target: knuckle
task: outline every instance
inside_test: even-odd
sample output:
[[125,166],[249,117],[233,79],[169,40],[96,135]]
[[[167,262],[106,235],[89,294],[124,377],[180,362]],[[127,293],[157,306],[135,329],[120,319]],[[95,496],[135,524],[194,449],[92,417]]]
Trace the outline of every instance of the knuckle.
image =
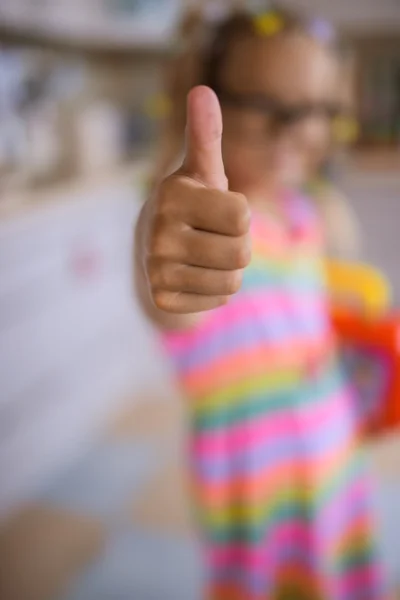
[[228,304],[230,297],[229,295],[222,295],[224,296],[219,296],[219,297],[216,304],[217,307],[221,307]]
[[228,295],[232,295],[236,293],[240,290],[242,282],[242,271],[238,270],[228,274],[226,284],[226,294]]
[[154,263],[154,261],[150,259],[148,259],[146,265],[146,271],[148,284],[151,290],[156,289],[157,289],[157,279],[158,281],[157,267]]
[[244,195],[235,193],[233,196],[233,201],[231,204],[232,209],[230,215],[231,213],[231,224],[232,228],[238,236],[244,235],[248,232],[250,225],[250,211],[248,205],[247,199]]
[[156,290],[165,289],[168,285],[169,277],[168,266],[163,264],[159,261],[149,259],[147,270],[148,274],[148,278],[151,289],[155,291]]
[[236,246],[234,253],[235,268],[239,269],[243,269],[248,266],[251,259],[251,247],[249,241],[246,236],[245,238],[241,238],[239,242]]
[[160,204],[168,200],[173,193],[175,188],[175,178],[171,176],[164,179],[159,186],[158,191],[158,200]]
[[168,264],[164,264],[159,267],[159,268],[157,272],[158,274],[158,286],[163,289],[167,289],[170,288],[172,280],[172,273],[170,268]]
[[150,255],[156,257],[160,257],[164,256],[166,252],[169,245],[169,239],[168,226],[165,219],[162,215],[156,215],[153,220],[153,221],[150,233],[148,250]]
[[180,180],[176,175],[172,175],[164,180],[160,185],[158,193],[158,210],[160,214],[169,216],[168,215],[175,214],[177,203],[182,194],[182,186]]
[[162,311],[167,312],[173,312],[173,305],[172,296],[170,293],[163,291],[160,290],[153,292],[152,297],[155,307]]

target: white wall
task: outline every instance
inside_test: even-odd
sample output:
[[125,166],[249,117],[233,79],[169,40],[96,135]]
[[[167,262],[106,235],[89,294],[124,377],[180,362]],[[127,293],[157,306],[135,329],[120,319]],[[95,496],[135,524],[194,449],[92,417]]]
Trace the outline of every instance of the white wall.
[[355,29],[361,31],[367,29],[371,29],[375,30],[380,28],[384,29],[400,31],[400,0],[286,0],[286,4],[308,11],[320,13],[343,26],[350,26]]
[[377,173],[372,170],[370,174],[366,172],[360,173],[349,171],[344,177],[341,185],[354,207],[359,219],[363,236],[363,252],[365,260],[379,267],[387,277],[392,285],[396,307],[400,307],[400,291],[399,244],[398,224],[400,220],[400,173]]
[[165,370],[157,352],[149,325],[145,322],[133,297],[131,282],[131,257],[133,222],[139,206],[130,183],[118,186],[114,183],[66,203],[0,223],[0,514],[16,504],[45,477],[83,447],[117,403],[125,398],[128,391],[135,397],[150,391],[165,393]]

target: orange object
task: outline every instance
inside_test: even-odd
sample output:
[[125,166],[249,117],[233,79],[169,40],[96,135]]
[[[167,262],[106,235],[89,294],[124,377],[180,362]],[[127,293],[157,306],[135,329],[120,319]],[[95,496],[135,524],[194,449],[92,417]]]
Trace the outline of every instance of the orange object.
[[373,434],[400,426],[400,313],[387,316],[368,317],[355,310],[341,308],[337,308],[332,311],[333,324],[338,336],[344,364],[346,370],[357,396],[363,431],[369,434]]

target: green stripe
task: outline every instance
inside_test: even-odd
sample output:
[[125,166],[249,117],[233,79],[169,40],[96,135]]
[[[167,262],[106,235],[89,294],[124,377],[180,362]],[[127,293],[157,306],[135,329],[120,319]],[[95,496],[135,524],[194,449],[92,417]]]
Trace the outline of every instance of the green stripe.
[[252,377],[245,376],[240,380],[231,384],[226,384],[216,392],[205,396],[200,397],[198,412],[199,416],[204,415],[214,414],[235,408],[238,403],[242,404],[244,399],[247,405],[251,405],[251,400],[254,396],[258,399],[261,393],[264,399],[273,394],[280,394],[287,393],[294,389],[299,383],[301,378],[301,373],[300,369],[289,369],[287,370],[276,370]]
[[[279,491],[253,507],[244,497],[241,503],[229,505],[218,510],[209,510],[204,518],[205,525],[217,532],[238,531],[264,531],[269,521],[275,520],[275,515],[279,515],[282,508],[286,517],[291,516],[290,510],[298,510],[309,515],[318,514],[324,506],[327,506],[327,500],[333,501],[338,490],[342,490],[343,486],[353,481],[357,473],[357,465],[353,463],[351,467],[343,468],[342,462],[338,472],[334,477],[334,490],[332,484],[321,490],[306,489],[302,484],[287,491]],[[333,497],[328,497],[331,492]]]
[[245,273],[243,281],[243,289],[253,290],[264,289],[262,290],[280,288],[286,293],[295,293],[297,297],[301,297],[302,294],[309,296],[313,294],[319,294],[325,292],[325,287],[317,277],[303,277],[301,276],[297,279],[286,279],[281,277],[277,277],[261,275],[259,272],[250,271],[249,273]]
[[224,403],[219,402],[219,406],[215,406],[212,400],[215,396],[198,399],[199,408],[194,411],[192,422],[196,430],[211,430],[228,426],[245,419],[247,421],[255,418],[264,413],[272,413],[301,405],[308,405],[339,389],[343,385],[336,369],[331,369],[320,381],[316,380],[308,385],[301,382],[298,376],[290,378],[286,375],[285,381],[287,385],[285,390],[280,390],[271,384],[268,387],[268,380],[265,376],[251,381],[251,387],[261,387],[259,392],[246,394],[246,385],[238,386],[229,389],[229,393],[225,397],[221,394]]
[[312,249],[304,249],[303,253],[298,252],[289,259],[287,257],[279,258],[273,253],[269,253],[262,248],[257,246],[257,242],[255,242],[252,260],[250,264],[250,268],[254,265],[261,265],[265,268],[267,266],[269,270],[289,273],[293,273],[303,271],[323,272],[323,267],[324,263],[319,254]]
[[220,507],[209,508],[207,512],[206,522],[217,529],[224,529],[232,525],[244,527],[247,526],[254,527],[258,527],[270,519],[277,511],[282,506],[311,506],[309,497],[310,491],[304,486],[291,487],[278,490],[267,498],[255,504],[245,498],[239,499],[235,504],[233,501]]
[[245,270],[244,277],[244,282],[248,285],[253,284],[258,286],[261,283],[267,286],[274,284],[284,283],[290,289],[295,291],[320,289],[324,289],[323,273],[314,266],[310,267],[309,263],[303,265],[299,265],[295,268],[288,271],[281,270],[265,264],[265,261],[255,261]]
[[245,541],[253,543],[258,543],[266,537],[271,529],[290,520],[298,520],[309,521],[310,518],[309,507],[300,503],[295,501],[284,505],[280,505],[273,511],[269,515],[268,520],[261,523],[254,524],[233,522],[223,527],[216,527],[213,522],[203,518],[203,524],[214,543],[241,542]]
[[199,415],[193,416],[193,425],[196,431],[201,431],[212,430],[225,427],[236,423],[243,420],[247,421],[258,417],[266,412],[270,413],[284,408],[292,404],[287,394],[276,395],[275,398],[266,398],[265,392],[261,392],[250,399],[248,404],[245,402],[240,402],[233,406],[227,406],[217,412],[213,411]]
[[346,469],[341,462],[336,473],[329,473],[330,477],[329,480],[318,493],[318,501],[316,506],[318,510],[329,501],[334,501],[335,498],[338,492],[357,478],[362,475],[362,471],[363,463],[360,457],[360,453],[355,449],[352,449],[349,461],[346,466]]
[[355,568],[370,565],[372,560],[375,556],[373,549],[372,543],[365,543],[364,547],[357,549],[357,551],[353,552],[349,555],[346,553],[338,560],[341,570],[350,571]]

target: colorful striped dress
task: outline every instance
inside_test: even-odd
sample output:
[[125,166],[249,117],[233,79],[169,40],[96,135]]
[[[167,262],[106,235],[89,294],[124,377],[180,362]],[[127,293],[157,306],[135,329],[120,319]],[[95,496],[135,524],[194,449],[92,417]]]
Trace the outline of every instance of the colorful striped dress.
[[302,600],[382,600],[386,597],[373,541],[368,483],[356,444],[351,398],[335,360],[335,349],[327,312],[320,258],[321,237],[319,225],[307,200],[297,195],[289,195],[281,204],[287,218],[285,226],[271,214],[254,214],[252,223],[253,259],[245,273],[242,289],[226,306],[206,314],[193,329],[165,334],[164,341],[190,403],[191,419],[191,464],[198,514],[205,546],[210,587],[209,598],[216,600]]

